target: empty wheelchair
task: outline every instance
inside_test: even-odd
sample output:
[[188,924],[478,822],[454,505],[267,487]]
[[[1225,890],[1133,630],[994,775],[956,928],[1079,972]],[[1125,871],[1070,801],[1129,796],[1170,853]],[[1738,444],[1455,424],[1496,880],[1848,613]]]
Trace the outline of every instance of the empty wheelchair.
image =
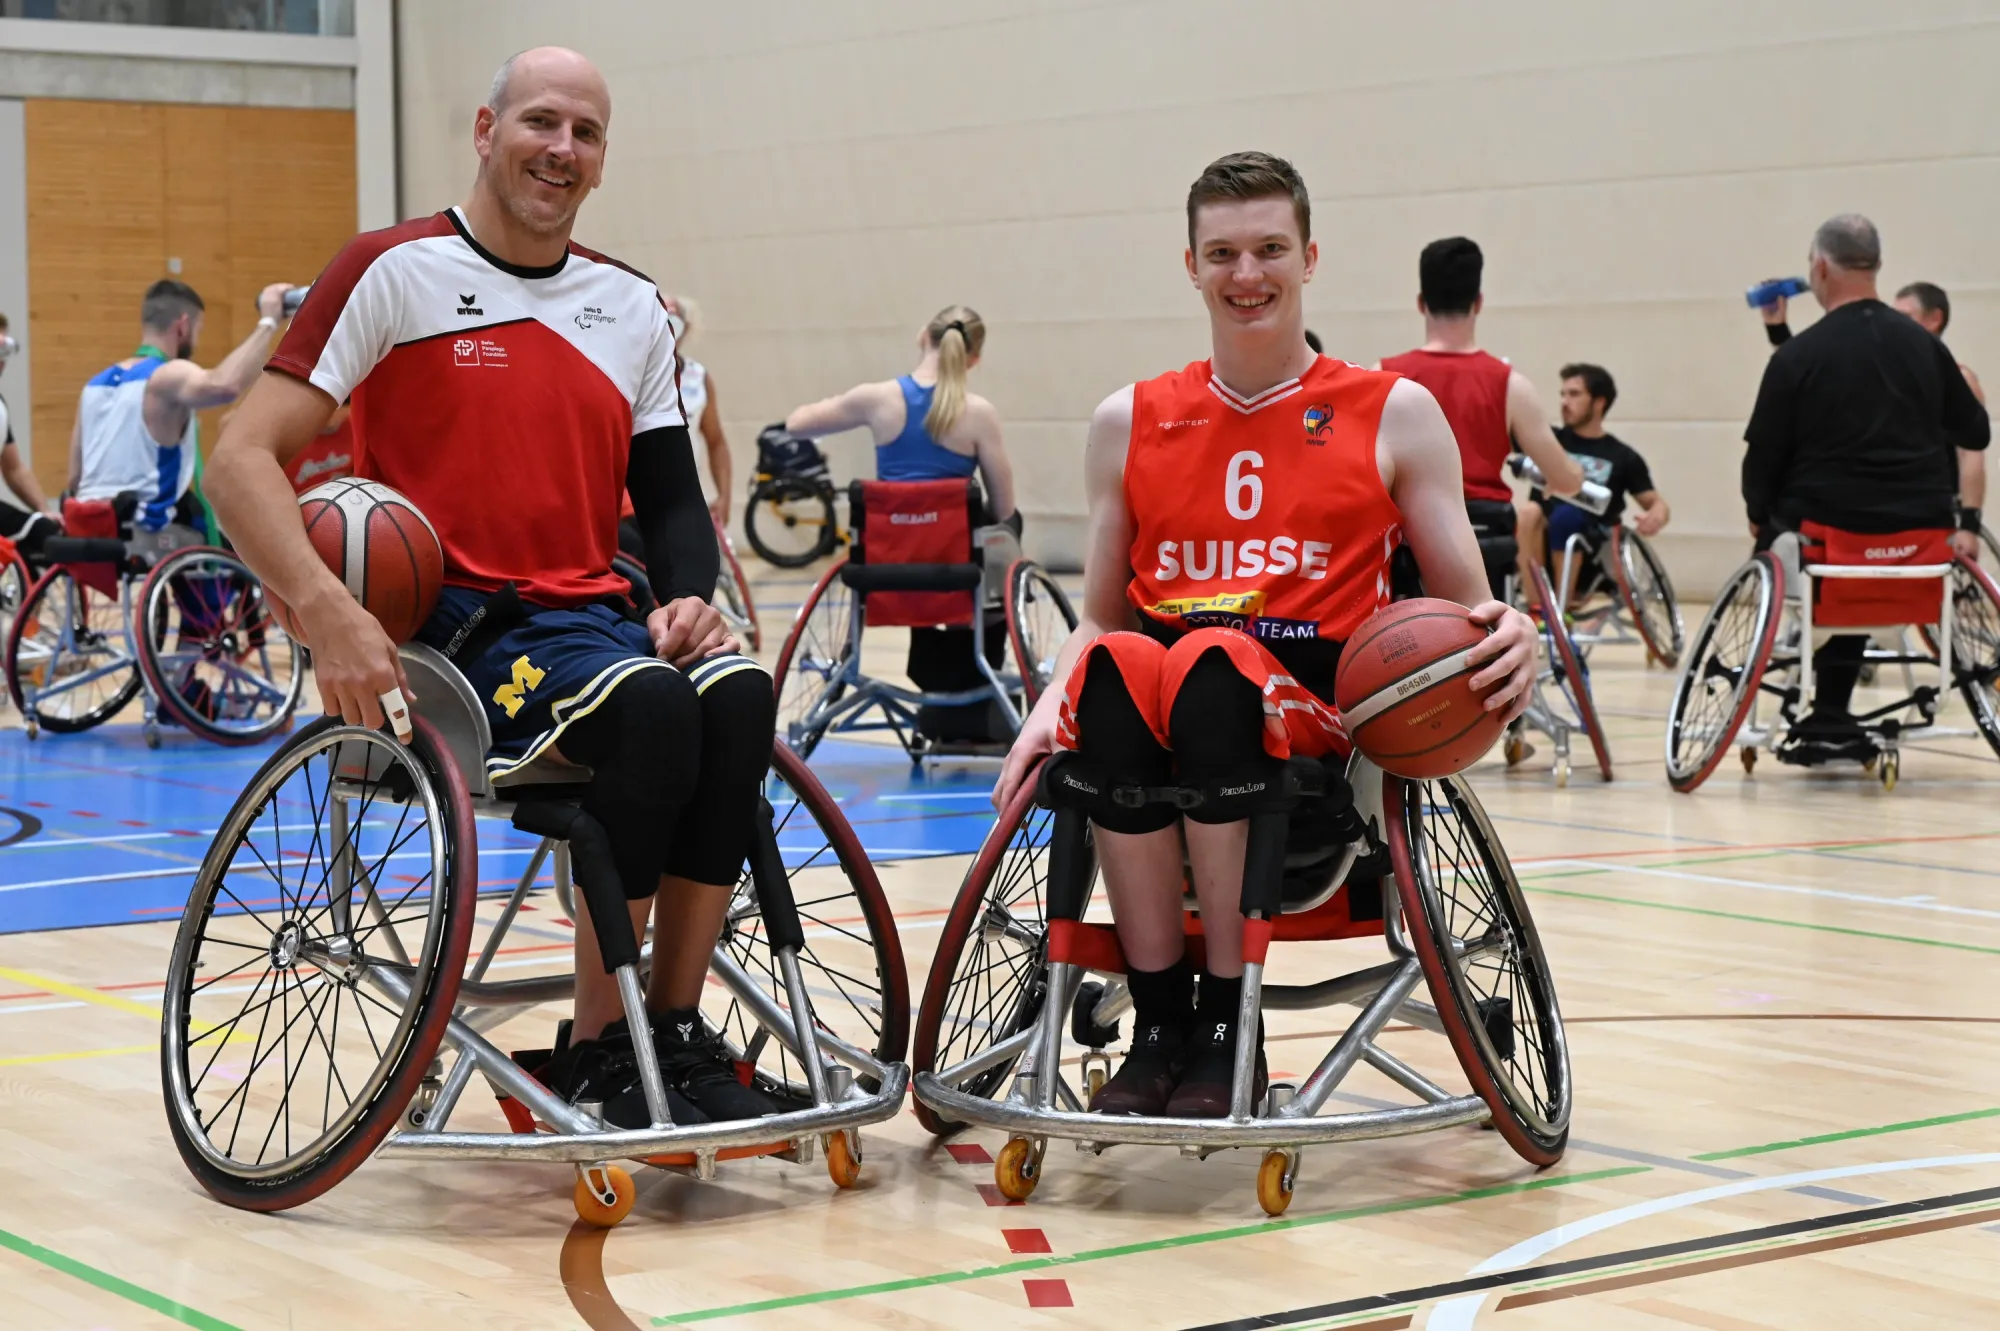
[[[1780,761],[1809,766],[1845,759],[1857,760],[1892,790],[1900,775],[1900,740],[1914,732],[1934,733],[1943,697],[1955,688],[1964,699],[1984,740],[2000,754],[2000,585],[1980,564],[1951,552],[1944,529],[1866,536],[1806,522],[1800,534],[1786,533],[1731,574],[1699,629],[1677,679],[1665,740],[1668,778],[1676,791],[1691,792],[1710,777],[1734,743],[1747,773],[1767,747]],[[1859,665],[1898,671],[1907,694],[1885,705],[1852,714],[1860,733],[1855,741],[1830,749],[1800,728],[1814,705],[1817,636],[1827,629],[1871,630]],[[1935,683],[1917,681],[1935,668]]]
[[[827,735],[889,732],[916,763],[945,756],[1001,756],[1052,672],[1055,656],[1077,618],[1059,584],[1040,567],[1021,558],[1017,532],[1007,524],[980,524],[983,504],[976,482],[946,480],[915,482],[855,481],[851,504],[856,523],[851,554],[822,573],[799,611],[774,669],[780,738],[807,757]],[[870,626],[910,628],[909,687],[880,678],[864,653],[864,633]],[[1015,654],[1015,669],[1007,669],[1008,646]]]
[[[167,977],[160,1049],[170,1130],[190,1171],[220,1201],[251,1210],[280,1210],[318,1197],[375,1154],[415,1158],[540,1160],[573,1168],[578,1216],[613,1225],[632,1207],[633,1180],[611,1161],[634,1160],[712,1178],[720,1161],[768,1155],[810,1164],[821,1152],[834,1183],[851,1187],[863,1161],[859,1129],[895,1115],[907,1089],[908,990],[898,937],[874,870],[833,800],[790,751],[778,747],[753,850],[711,961],[703,1019],[725,1041],[740,1078],[768,1094],[784,1112],[753,1120],[674,1125],[650,1041],[633,1042],[653,1126],[628,1131],[605,1127],[597,1106],[558,1099],[485,1035],[503,1022],[574,994],[572,973],[501,979],[492,973],[540,950],[531,940],[505,947],[546,865],[564,910],[582,892],[632,1030],[646,1030],[642,978],[652,954],[634,936],[602,829],[576,808],[585,769],[539,760],[497,787],[486,778],[487,720],[464,677],[434,650],[411,644],[401,654],[418,699],[411,742],[326,717],[300,729],[250,781],[211,844],[183,914]],[[480,847],[475,818],[506,819],[535,840],[509,848]],[[500,1110],[482,1125],[462,1099],[475,1074],[494,1090]],[[481,906],[481,858],[506,861],[509,891]]]
[[23,717],[30,740],[42,732],[74,733],[105,723],[143,694],[144,739],[150,748],[161,745],[161,724],[177,725],[211,742],[230,745],[255,743],[287,728],[304,686],[305,653],[276,625],[256,576],[231,552],[201,545],[167,549],[130,527],[131,506],[118,503],[69,501],[64,515],[69,536],[50,538],[42,548],[49,565],[25,592],[6,632],[4,665],[9,695]]
[[1656,552],[1639,532],[1621,523],[1597,533],[1570,535],[1556,560],[1555,587],[1567,589],[1571,638],[1584,649],[1600,643],[1636,640],[1646,649],[1648,660],[1669,668],[1677,666],[1685,646],[1685,626],[1671,580]]
[[[1469,786],[1458,776],[1420,783],[1390,776],[1359,756],[1342,768],[1302,759],[1285,765],[1283,807],[1252,816],[1243,891],[1245,970],[1230,1114],[1224,1119],[1107,1116],[1084,1109],[1111,1071],[1109,1052],[1129,1004],[1118,937],[1110,924],[1085,920],[1096,872],[1091,826],[1053,778],[1075,755],[1052,757],[1004,811],[969,870],[945,924],[919,1012],[913,1063],[920,1121],[940,1136],[966,1125],[1005,1130],[1010,1139],[996,1159],[996,1183],[1007,1197],[1024,1200],[1039,1182],[1049,1139],[1065,1139],[1094,1154],[1116,1144],[1171,1145],[1192,1158],[1235,1147],[1262,1151],[1256,1194],[1266,1213],[1281,1214],[1290,1202],[1303,1147],[1491,1122],[1514,1150],[1539,1168],[1556,1162],[1565,1150],[1573,1095],[1569,1060],[1551,973],[1526,902],[1502,846]],[[1362,1009],[1304,1080],[1255,1095],[1254,1038],[1259,1012],[1344,1006]],[[1382,964],[1304,984],[1267,983],[1264,968],[1270,944],[1383,936],[1390,955]],[[1445,1035],[1471,1092],[1448,1090],[1378,1041],[1393,1020]],[[1363,1061],[1415,1097],[1415,1105],[1327,1109],[1347,1075]],[[1186,928],[1191,959],[1201,962],[1201,927],[1190,894]],[[1133,791],[1133,799],[1171,797],[1182,808],[1195,791]]]

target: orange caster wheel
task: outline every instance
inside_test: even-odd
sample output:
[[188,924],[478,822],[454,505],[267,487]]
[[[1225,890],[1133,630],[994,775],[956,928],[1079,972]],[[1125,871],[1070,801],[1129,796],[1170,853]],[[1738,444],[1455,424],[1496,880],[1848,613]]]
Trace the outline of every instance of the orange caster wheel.
[[826,1168],[832,1181],[839,1189],[852,1189],[858,1181],[863,1161],[858,1135],[851,1139],[847,1131],[831,1133],[824,1139]]
[[1004,1146],[995,1161],[995,1180],[1000,1193],[1011,1201],[1025,1201],[1034,1191],[1039,1180],[1042,1152],[1036,1144],[1022,1138],[1012,1138]]
[[1295,1162],[1286,1152],[1274,1150],[1266,1153],[1259,1167],[1256,1187],[1259,1204],[1268,1216],[1281,1216],[1288,1208],[1292,1199]]
[[579,1171],[573,1194],[575,1208],[579,1218],[585,1223],[604,1228],[614,1227],[628,1216],[636,1202],[636,1187],[629,1173],[617,1165],[590,1166]]

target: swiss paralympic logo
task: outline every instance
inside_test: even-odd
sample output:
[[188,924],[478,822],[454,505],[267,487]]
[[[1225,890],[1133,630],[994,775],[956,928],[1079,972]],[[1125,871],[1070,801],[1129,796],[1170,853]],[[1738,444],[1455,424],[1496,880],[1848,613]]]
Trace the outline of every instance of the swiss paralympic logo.
[[459,366],[477,366],[480,362],[477,343],[474,338],[463,337],[454,339],[452,346],[455,364]]
[[1307,444],[1322,446],[1330,435],[1334,419],[1334,410],[1331,404],[1318,403],[1305,408],[1303,415],[1303,422]]

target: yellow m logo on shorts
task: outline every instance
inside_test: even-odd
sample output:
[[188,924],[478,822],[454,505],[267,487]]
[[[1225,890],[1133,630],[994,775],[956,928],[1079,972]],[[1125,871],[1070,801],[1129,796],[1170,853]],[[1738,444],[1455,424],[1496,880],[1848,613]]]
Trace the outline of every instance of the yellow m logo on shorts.
[[538,686],[545,676],[545,671],[534,667],[526,655],[522,655],[513,662],[511,668],[511,682],[500,687],[493,695],[493,702],[504,709],[509,719],[514,718],[524,704],[526,694]]

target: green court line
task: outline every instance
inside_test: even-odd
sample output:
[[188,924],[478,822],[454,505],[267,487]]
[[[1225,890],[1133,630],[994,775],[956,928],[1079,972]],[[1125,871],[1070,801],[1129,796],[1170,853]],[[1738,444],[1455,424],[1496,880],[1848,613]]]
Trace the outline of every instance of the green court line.
[[1285,1219],[1061,1255],[1034,1258],[992,1266],[906,1278],[655,1317],[654,1326],[677,1325],[901,1291],[1046,1270],[1102,1260],[1282,1232],[1300,1228],[1459,1203],[1650,1172],[1649,1166],[1632,1166],[1525,1181],[1420,1198],[1383,1203],[1291,1219]]
[[1796,1148],[1920,1129],[1996,1117],[2000,1117],[2000,1107],[1896,1123],[1888,1125],[1823,1134],[1692,1156],[1693,1161],[1711,1162]]
[[1931,938],[1896,934],[1667,903],[1656,902],[1531,885],[1527,890],[1540,894],[1783,927],[1886,941],[1895,941],[1931,947],[2000,956],[2000,947],[1991,947]]
[[4,1230],[0,1230],[0,1248],[11,1250],[64,1274],[201,1331],[242,1331],[242,1329]]

